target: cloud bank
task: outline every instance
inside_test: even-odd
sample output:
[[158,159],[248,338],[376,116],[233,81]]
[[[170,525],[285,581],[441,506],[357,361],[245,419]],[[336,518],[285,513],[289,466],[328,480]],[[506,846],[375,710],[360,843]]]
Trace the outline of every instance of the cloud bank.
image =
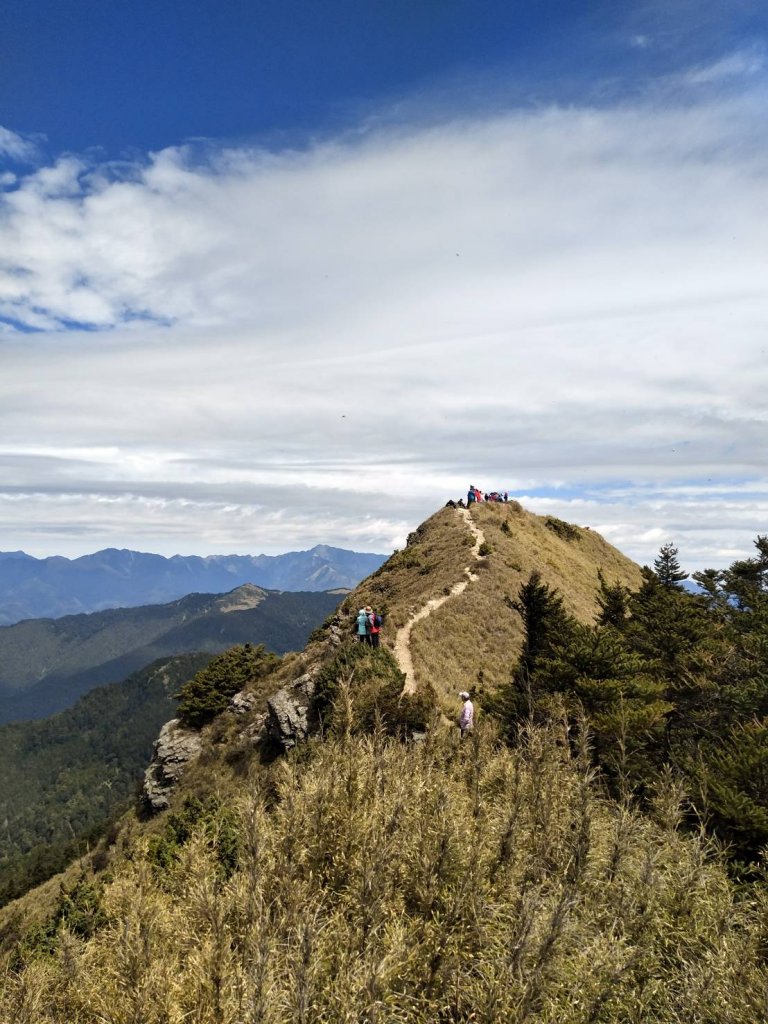
[[688,567],[722,564],[749,546],[766,521],[766,252],[768,176],[760,126],[765,97],[750,63],[750,85],[738,94],[638,101],[601,109],[550,107],[413,127],[371,128],[289,152],[196,145],[166,149],[133,164],[99,165],[71,155],[29,172],[9,186],[0,200],[0,363],[0,525],[12,548],[73,554],[109,544],[170,552],[271,551],[322,541],[381,551],[399,543],[417,522],[470,483],[508,489],[530,507],[589,524],[642,562],[672,538]]

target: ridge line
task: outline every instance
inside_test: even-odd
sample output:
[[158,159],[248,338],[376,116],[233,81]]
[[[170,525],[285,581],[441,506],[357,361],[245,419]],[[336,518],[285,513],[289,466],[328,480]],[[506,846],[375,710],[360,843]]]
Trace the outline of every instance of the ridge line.
[[[463,571],[465,577],[453,586],[448,594],[430,599],[416,612],[411,616],[403,627],[396,634],[393,652],[399,668],[405,678],[402,694],[413,694],[417,688],[411,651],[410,640],[412,628],[453,597],[462,593],[470,584],[478,579],[477,573],[473,572],[471,566],[466,566]],[[483,532],[472,519],[468,509],[456,509],[457,513],[464,521],[475,541],[471,554],[475,562],[480,560],[480,549],[485,540]]]

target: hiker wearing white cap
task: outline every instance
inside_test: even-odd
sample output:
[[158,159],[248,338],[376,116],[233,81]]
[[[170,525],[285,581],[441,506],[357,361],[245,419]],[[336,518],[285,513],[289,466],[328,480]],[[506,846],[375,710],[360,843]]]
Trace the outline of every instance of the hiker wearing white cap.
[[462,691],[458,694],[463,703],[462,709],[458,721],[462,740],[473,730],[474,716],[474,708],[468,692]]
[[356,632],[359,642],[365,643],[371,645],[370,634],[370,620],[366,608],[361,608],[356,619]]

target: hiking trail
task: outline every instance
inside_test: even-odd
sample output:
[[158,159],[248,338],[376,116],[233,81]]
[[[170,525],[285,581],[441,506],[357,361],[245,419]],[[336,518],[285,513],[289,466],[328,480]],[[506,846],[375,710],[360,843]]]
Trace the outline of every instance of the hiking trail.
[[[470,565],[464,568],[464,578],[455,584],[447,594],[429,600],[424,606],[411,616],[407,622],[396,634],[393,652],[399,668],[405,675],[403,694],[415,693],[416,683],[410,644],[411,631],[416,624],[427,617],[451,598],[462,593],[470,583],[478,578],[477,573],[473,572]],[[483,533],[472,519],[468,509],[458,508],[457,512],[464,520],[475,541],[471,555],[476,562],[480,559],[480,548],[485,540]]]

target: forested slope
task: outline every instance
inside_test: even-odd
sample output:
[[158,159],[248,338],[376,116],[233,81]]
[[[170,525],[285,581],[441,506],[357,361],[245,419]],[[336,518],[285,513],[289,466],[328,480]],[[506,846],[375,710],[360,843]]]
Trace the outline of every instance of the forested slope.
[[160,726],[176,712],[175,692],[211,659],[209,654],[189,654],[154,663],[118,684],[94,689],[71,708],[45,720],[0,726],[0,775],[2,782],[0,813],[4,826],[0,836],[0,904],[12,898],[53,874],[86,849],[88,844],[134,800]]

